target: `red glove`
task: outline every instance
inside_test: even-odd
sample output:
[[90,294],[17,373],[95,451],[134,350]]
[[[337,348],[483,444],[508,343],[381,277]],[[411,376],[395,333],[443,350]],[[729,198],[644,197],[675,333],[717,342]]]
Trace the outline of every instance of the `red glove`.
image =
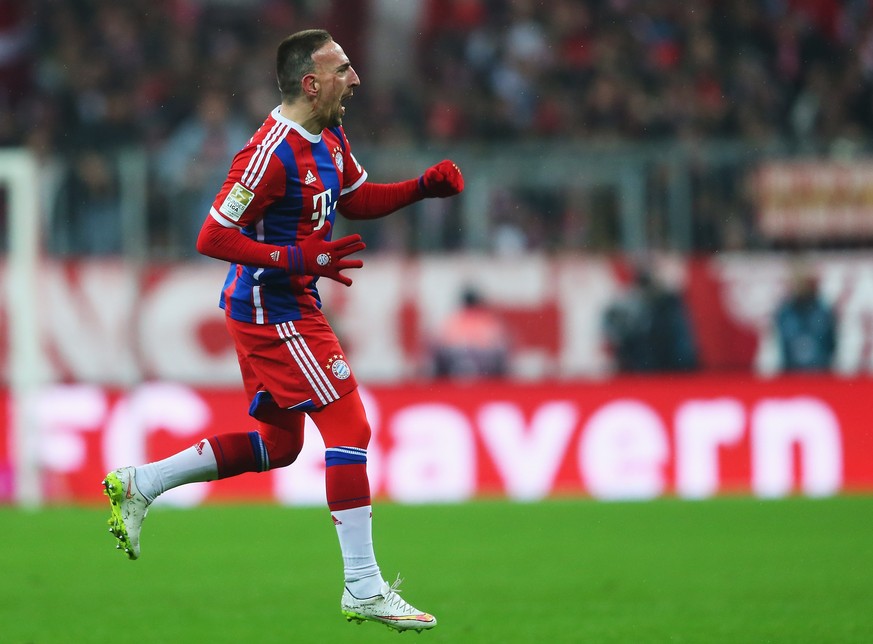
[[449,160],[443,160],[425,171],[419,178],[418,182],[421,193],[426,197],[448,197],[460,193],[464,188],[464,180],[460,170],[456,164]]
[[342,259],[353,253],[363,250],[365,246],[360,235],[356,234],[347,236],[336,240],[325,241],[331,229],[330,222],[325,222],[324,226],[319,230],[314,231],[312,235],[300,240],[296,246],[287,246],[289,273],[297,275],[315,275],[327,277],[348,286],[352,285],[352,280],[339,272],[351,268],[361,268],[364,263],[360,260],[348,260]]

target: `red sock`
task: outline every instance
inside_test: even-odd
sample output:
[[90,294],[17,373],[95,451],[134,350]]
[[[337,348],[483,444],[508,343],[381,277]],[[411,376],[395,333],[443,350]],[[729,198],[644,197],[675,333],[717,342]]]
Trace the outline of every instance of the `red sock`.
[[[263,444],[257,432],[237,432],[213,436],[209,440],[216,459],[219,479],[231,477],[247,472],[257,472],[264,471],[269,468],[269,459],[266,453],[266,448],[260,449]],[[258,444],[257,452],[253,448],[253,444]],[[253,440],[252,433],[257,438]]]
[[370,492],[365,462],[327,466],[325,473],[325,481],[328,506],[331,511],[343,510],[370,505]]
[[287,466],[295,461],[303,446],[304,417],[302,413],[275,408],[258,415],[258,431],[222,434],[209,439],[215,455],[218,469],[218,478],[226,478],[247,472],[259,472]]
[[325,456],[326,469],[325,476],[326,494],[329,508],[333,511],[360,507],[370,504],[370,491],[366,468],[367,456],[367,447],[371,434],[364,407],[357,390],[318,410],[311,415],[323,438],[326,447]]

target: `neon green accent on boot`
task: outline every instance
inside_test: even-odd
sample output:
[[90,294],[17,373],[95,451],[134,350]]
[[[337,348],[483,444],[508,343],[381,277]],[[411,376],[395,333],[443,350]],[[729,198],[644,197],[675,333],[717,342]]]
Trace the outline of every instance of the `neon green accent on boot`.
[[107,522],[113,535],[117,538],[121,549],[125,551],[129,558],[131,558],[132,547],[121,514],[121,504],[123,497],[124,491],[122,482],[113,471],[105,477],[104,488],[104,493],[109,499],[111,507],[111,515]]

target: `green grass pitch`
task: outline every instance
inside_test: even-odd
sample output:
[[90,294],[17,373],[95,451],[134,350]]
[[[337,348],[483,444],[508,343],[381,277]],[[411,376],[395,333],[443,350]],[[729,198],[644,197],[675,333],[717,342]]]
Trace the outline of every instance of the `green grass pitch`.
[[144,527],[142,559],[131,563],[116,549],[106,525],[107,509],[73,507],[28,511],[0,507],[0,641],[7,643],[174,642],[242,643],[247,642],[396,642],[398,637],[423,643],[731,643],[873,643],[873,497],[849,496],[822,500],[796,499],[773,501],[737,497],[695,502],[666,499],[643,503],[599,503],[588,500],[559,500],[537,503],[483,501],[459,505],[415,506],[377,504],[374,512],[376,551],[386,579],[401,571],[406,599],[438,616],[436,630],[420,634],[396,634],[380,624],[349,624],[340,616],[341,567],[336,535],[325,509],[270,506],[211,506],[191,510],[153,509]]

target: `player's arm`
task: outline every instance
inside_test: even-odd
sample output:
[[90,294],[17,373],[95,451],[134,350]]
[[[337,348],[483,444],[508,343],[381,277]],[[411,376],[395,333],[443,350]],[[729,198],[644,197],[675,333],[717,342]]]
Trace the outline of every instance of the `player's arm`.
[[213,258],[235,263],[262,268],[281,268],[287,271],[289,267],[289,262],[286,247],[258,242],[251,239],[240,233],[238,228],[225,226],[211,216],[207,216],[201,228],[196,244],[197,251],[202,254]]
[[364,182],[356,189],[341,196],[338,202],[339,212],[349,219],[373,219],[388,215],[401,208],[425,198],[454,196],[464,189],[463,177],[457,165],[448,160],[444,160],[424,172],[420,177],[397,183],[383,184]]
[[319,275],[335,280],[348,286],[352,284],[352,280],[341,273],[342,270],[363,267],[363,261],[344,259],[349,255],[364,249],[365,245],[357,234],[330,241],[326,239],[331,227],[329,221],[321,228],[294,245],[282,246],[267,244],[255,241],[241,234],[237,228],[224,226],[211,216],[207,216],[198,237],[196,247],[201,254],[230,262],[262,268],[281,268],[293,275]]

